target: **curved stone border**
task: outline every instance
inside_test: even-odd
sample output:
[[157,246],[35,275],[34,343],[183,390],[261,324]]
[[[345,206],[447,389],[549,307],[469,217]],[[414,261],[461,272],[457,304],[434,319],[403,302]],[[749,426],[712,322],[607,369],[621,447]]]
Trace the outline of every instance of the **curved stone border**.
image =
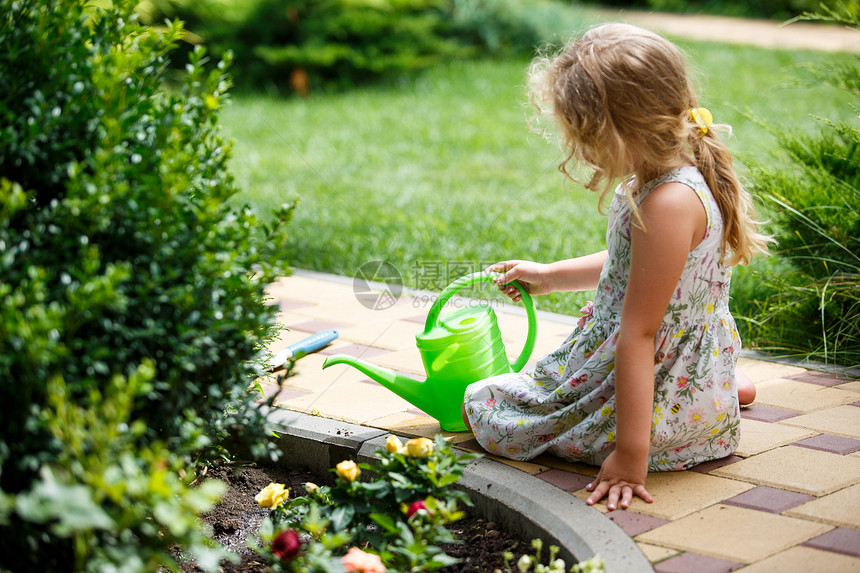
[[[560,546],[559,556],[569,564],[598,554],[604,559],[608,573],[626,573],[653,572],[653,568],[632,539],[612,521],[602,514],[589,508],[582,500],[522,471],[488,458],[481,458],[468,465],[458,485],[469,492],[477,512],[485,518],[499,523],[507,530],[525,539],[541,538],[547,545],[551,544]],[[282,409],[274,408],[268,412],[268,419],[277,443],[284,453],[281,463],[323,474],[345,459],[369,462],[377,459],[375,452],[385,448],[385,439],[391,432]]]

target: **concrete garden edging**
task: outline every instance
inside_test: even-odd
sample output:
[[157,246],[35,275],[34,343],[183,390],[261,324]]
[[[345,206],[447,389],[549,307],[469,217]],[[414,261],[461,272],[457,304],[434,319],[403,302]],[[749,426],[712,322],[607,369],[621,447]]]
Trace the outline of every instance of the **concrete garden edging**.
[[[604,515],[590,508],[580,499],[536,477],[489,458],[481,458],[468,465],[458,485],[470,493],[476,512],[486,519],[494,521],[512,533],[526,539],[541,538],[546,545],[559,545],[559,556],[569,564],[598,555],[605,561],[607,573],[628,573],[653,572],[653,568],[636,544],[622,529]],[[369,462],[377,459],[375,452],[385,448],[385,438],[392,432],[273,407],[268,413],[269,426],[276,436],[274,440],[284,452],[279,464],[325,473],[345,459],[353,459],[359,462]]]

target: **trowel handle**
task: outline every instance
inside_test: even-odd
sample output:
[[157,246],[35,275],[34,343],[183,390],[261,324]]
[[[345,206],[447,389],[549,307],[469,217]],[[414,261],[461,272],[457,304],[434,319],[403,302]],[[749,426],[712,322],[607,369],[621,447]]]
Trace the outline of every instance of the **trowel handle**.
[[[462,289],[475,283],[482,282],[491,282],[502,273],[487,271],[481,271],[461,277],[450,284],[442,291],[434,303],[429,312],[426,320],[424,333],[428,332],[436,326],[440,313],[449,300]],[[512,370],[517,373],[524,367],[530,357],[535,345],[537,333],[537,318],[533,300],[527,290],[518,281],[512,281],[510,284],[519,290],[523,304],[527,312],[529,330],[525,344],[519,356],[511,365]]]

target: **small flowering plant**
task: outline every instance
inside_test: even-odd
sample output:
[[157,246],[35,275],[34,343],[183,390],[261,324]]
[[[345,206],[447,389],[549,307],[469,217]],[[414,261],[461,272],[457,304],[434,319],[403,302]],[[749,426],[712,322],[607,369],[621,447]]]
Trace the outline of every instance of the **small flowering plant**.
[[[605,573],[605,565],[598,555],[573,565],[568,569],[563,559],[556,558],[560,548],[551,544],[549,548],[549,557],[547,565],[542,563],[541,554],[543,547],[543,542],[539,539],[533,539],[532,548],[536,551],[534,556],[525,554],[516,562],[515,569],[517,573],[529,573],[533,568],[534,573]],[[505,552],[503,556],[505,567],[505,573],[513,573],[510,563],[514,556],[511,552]]]
[[[261,544],[251,536],[248,541],[249,547],[270,560],[272,573],[343,573],[347,571],[361,571],[361,569],[347,568],[340,555],[349,544],[351,535],[347,532],[330,532],[329,527],[330,523],[320,517],[319,507],[313,505],[302,522],[289,527],[281,527],[272,520],[264,520],[256,534]],[[272,508],[272,515],[283,510],[284,504]],[[367,569],[368,572],[386,572],[384,568]]]
[[479,456],[472,454],[456,455],[442,437],[410,439],[405,444],[393,434],[386,439],[385,450],[377,451],[378,463],[357,463],[349,459],[338,463],[333,470],[337,478],[331,487],[305,483],[305,495],[291,499],[282,484],[270,484],[255,497],[261,507],[271,509],[270,516],[258,533],[264,545],[253,548],[273,560],[273,571],[338,573],[351,572],[375,573],[404,571],[433,571],[457,561],[441,551],[438,545],[457,541],[446,526],[463,516],[458,504],[472,505],[466,493],[450,487],[460,479],[468,462]]

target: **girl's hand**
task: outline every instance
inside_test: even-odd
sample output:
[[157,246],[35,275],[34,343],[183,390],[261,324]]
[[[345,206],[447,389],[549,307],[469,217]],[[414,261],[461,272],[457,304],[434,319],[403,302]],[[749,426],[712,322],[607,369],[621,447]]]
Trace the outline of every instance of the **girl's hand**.
[[604,461],[595,480],[585,488],[592,494],[586,500],[587,505],[593,505],[607,496],[607,508],[611,511],[619,507],[619,498],[621,509],[627,509],[635,495],[641,498],[648,503],[653,503],[653,498],[644,486],[647,473],[647,465],[626,460],[624,455],[615,449]]
[[508,284],[516,279],[530,295],[546,294],[552,292],[549,279],[551,274],[548,269],[549,265],[528,261],[512,260],[493,264],[486,270],[503,273],[493,281],[501,291],[513,301],[518,302],[521,298],[521,293],[513,286]]

